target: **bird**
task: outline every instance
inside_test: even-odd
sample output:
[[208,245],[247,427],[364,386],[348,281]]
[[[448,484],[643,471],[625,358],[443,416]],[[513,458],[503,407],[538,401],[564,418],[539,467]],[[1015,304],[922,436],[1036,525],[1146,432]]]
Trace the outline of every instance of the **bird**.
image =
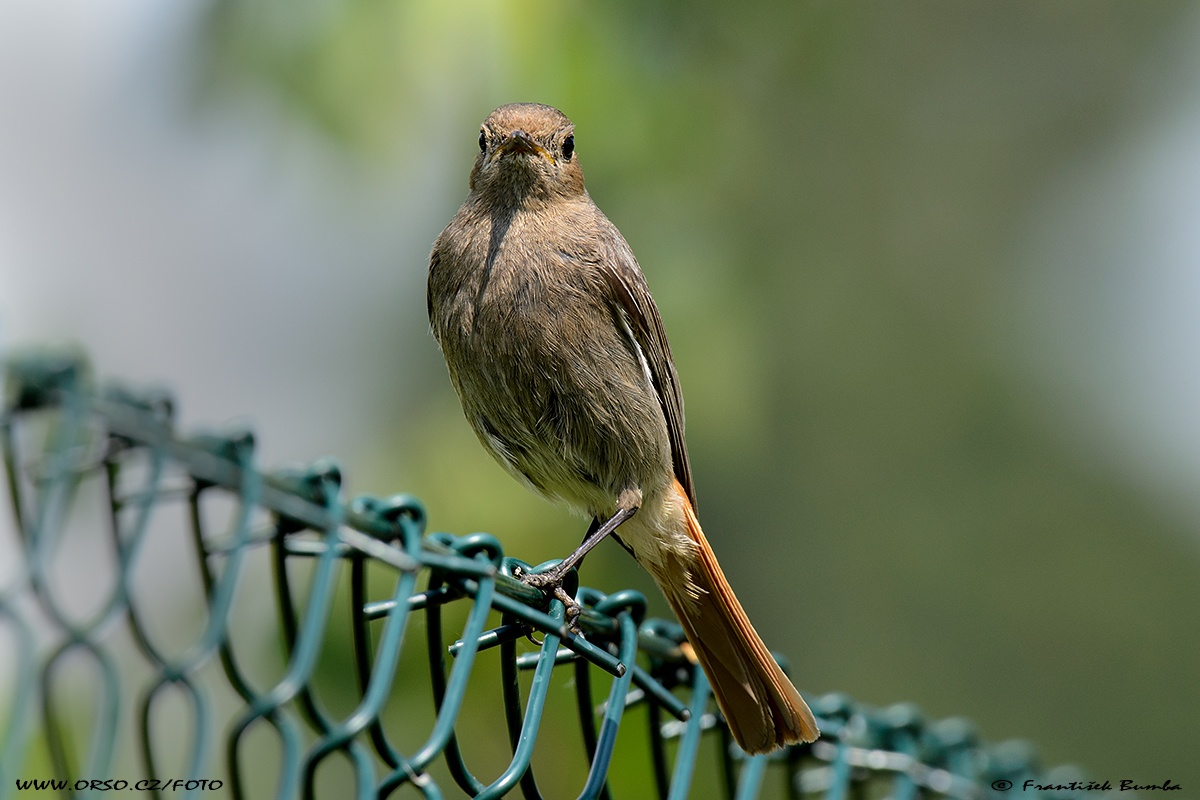
[[684,435],[683,396],[661,317],[632,249],[587,193],[576,149],[574,124],[560,110],[540,103],[513,103],[494,109],[482,123],[467,198],[432,246],[426,295],[430,324],[466,418],[484,448],[511,475],[537,493],[593,519],[584,543],[549,572],[521,576],[530,584],[562,594],[562,579],[599,541],[612,534],[650,574],[680,622],[736,743],[748,754],[766,753],[787,745],[814,741],[820,734],[812,712],[759,637],[725,577],[697,519],[695,492]]

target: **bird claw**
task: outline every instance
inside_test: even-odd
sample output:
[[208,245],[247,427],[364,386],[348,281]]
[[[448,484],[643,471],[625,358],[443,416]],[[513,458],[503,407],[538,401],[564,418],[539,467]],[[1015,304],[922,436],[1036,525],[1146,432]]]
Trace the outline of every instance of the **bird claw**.
[[561,601],[565,608],[565,620],[568,630],[573,634],[578,635],[582,635],[582,630],[579,624],[579,620],[582,613],[582,606],[559,585],[554,590],[555,597]]
[[534,573],[521,570],[516,576],[519,580],[529,586],[543,591],[561,588],[565,576],[558,574],[554,569],[547,572]]
[[514,577],[529,586],[549,594],[563,603],[565,610],[565,620],[567,628],[572,634],[581,635],[582,631],[579,625],[579,620],[583,610],[581,604],[562,587],[566,575],[558,574],[556,570],[543,573],[521,572]]

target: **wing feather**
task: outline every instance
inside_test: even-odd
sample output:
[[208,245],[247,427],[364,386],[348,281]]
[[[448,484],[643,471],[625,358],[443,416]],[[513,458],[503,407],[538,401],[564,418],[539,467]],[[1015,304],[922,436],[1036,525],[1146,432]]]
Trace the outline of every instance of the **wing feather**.
[[682,394],[662,320],[640,268],[629,247],[617,234],[618,240],[613,248],[613,257],[602,260],[602,268],[619,310],[628,322],[629,329],[651,378],[666,420],[675,476],[695,509],[696,501],[684,433],[684,410]]

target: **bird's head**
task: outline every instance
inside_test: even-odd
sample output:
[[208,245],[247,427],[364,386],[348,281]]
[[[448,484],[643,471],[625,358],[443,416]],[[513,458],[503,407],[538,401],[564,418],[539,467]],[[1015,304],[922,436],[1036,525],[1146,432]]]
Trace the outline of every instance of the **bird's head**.
[[564,114],[553,107],[534,103],[517,103],[499,107],[487,116],[480,129],[479,142],[480,151],[471,174],[470,185],[472,191],[519,204],[530,200],[579,195],[584,193],[583,174],[575,153],[574,126]]

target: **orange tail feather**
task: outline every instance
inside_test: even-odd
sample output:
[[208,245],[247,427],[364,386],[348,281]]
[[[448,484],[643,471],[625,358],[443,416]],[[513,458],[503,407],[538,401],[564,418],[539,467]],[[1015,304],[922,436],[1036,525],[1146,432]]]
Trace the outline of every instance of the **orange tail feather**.
[[[685,493],[677,481],[674,486],[678,506],[682,508],[688,534],[695,546],[694,558],[688,559],[676,553],[669,557],[678,563],[667,565],[662,576],[655,576],[668,602],[680,620],[713,689],[714,695],[740,748],[751,754],[768,752],[787,744],[814,741],[820,734],[810,709],[770,654],[729,585],[705,537]],[[692,587],[678,578],[690,574]]]

